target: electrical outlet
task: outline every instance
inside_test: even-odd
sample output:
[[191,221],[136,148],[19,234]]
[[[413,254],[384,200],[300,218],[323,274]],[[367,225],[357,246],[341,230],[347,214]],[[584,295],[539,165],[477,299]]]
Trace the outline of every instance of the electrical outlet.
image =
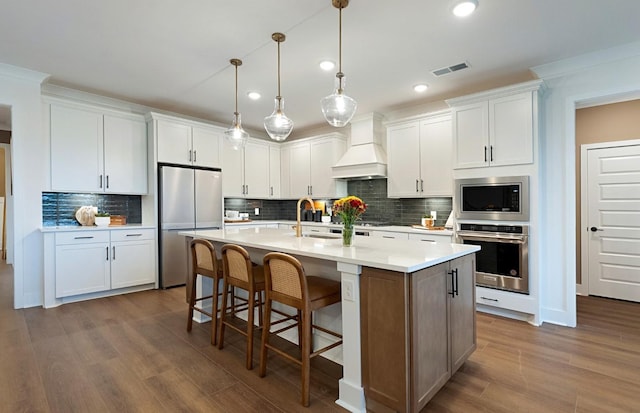
[[345,301],[353,301],[355,300],[354,293],[355,286],[353,281],[350,280],[346,280],[342,282],[342,294]]
[[437,212],[435,211],[430,211],[431,218],[432,217],[435,221],[437,218]]
[[260,208],[255,208],[254,211],[254,213],[257,217],[260,213]]

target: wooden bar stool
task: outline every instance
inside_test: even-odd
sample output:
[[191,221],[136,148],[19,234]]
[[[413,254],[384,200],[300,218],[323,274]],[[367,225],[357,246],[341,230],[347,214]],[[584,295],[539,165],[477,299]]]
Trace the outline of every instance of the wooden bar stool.
[[[342,344],[342,335],[313,324],[312,319],[312,312],[319,309],[341,301],[341,290],[339,282],[316,276],[306,276],[302,264],[294,257],[287,254],[274,252],[264,255],[264,267],[266,290],[263,333],[261,343],[260,366],[259,376],[264,377],[266,373],[267,348],[301,366],[302,396],[302,406],[309,406],[310,390],[309,386],[310,378],[310,359],[330,349]],[[301,357],[300,360],[268,343],[270,334],[276,334],[297,326],[298,328]],[[278,302],[297,309],[297,315],[292,317],[298,322],[270,333],[272,309],[273,302]],[[313,351],[312,333],[314,328],[341,339],[323,348]]]
[[[192,271],[188,285],[190,289],[189,298],[189,306],[187,327],[187,331],[191,332],[192,328],[194,310],[211,317],[211,344],[215,346],[217,335],[217,326],[218,298],[220,294],[218,291],[219,282],[223,277],[221,261],[217,259],[215,249],[212,243],[203,239],[193,239],[190,244],[190,248],[192,256]],[[197,297],[196,286],[196,281],[198,275],[212,279],[213,285],[212,295]],[[210,298],[212,298],[212,311],[208,312],[202,308],[196,307],[196,303]]]
[[[221,248],[223,267],[223,299],[219,332],[218,348],[222,349],[224,345],[224,334],[226,325],[247,337],[246,354],[246,368],[251,370],[253,366],[252,359],[253,353],[254,313],[257,307],[259,320],[257,329],[261,328],[263,322],[262,303],[263,305],[262,293],[265,288],[263,265],[257,265],[251,262],[248,252],[243,247],[232,244],[226,244]],[[247,309],[247,321],[245,330],[230,322],[227,318]],[[247,292],[247,300],[233,293],[233,288],[240,288]],[[228,303],[227,298],[230,293],[232,302]],[[236,305],[237,300],[243,301],[242,305]]]

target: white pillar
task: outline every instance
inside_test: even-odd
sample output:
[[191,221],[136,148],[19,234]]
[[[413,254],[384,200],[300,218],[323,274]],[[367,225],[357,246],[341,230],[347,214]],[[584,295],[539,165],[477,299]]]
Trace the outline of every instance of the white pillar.
[[339,398],[336,403],[349,411],[365,413],[366,409],[361,374],[361,347],[360,300],[360,290],[359,286],[361,270],[361,266],[357,265],[338,262],[336,267],[341,274],[342,301],[342,312],[343,356],[343,377],[339,382]]

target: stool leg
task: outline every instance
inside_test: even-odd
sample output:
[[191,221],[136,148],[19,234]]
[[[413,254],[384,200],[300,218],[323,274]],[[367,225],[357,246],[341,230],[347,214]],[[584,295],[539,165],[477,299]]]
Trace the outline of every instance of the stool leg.
[[191,289],[191,293],[189,299],[189,308],[188,315],[187,330],[189,333],[192,329],[194,308],[196,295],[196,282],[197,274],[192,274],[190,278]]
[[254,320],[255,298],[255,293],[252,288],[248,293],[248,302],[247,325],[247,338],[246,361],[246,369],[251,370],[253,366],[252,364],[253,346]]
[[271,324],[271,311],[272,301],[267,297],[264,304],[264,321],[262,334],[261,347],[260,359],[259,376],[264,377],[266,373],[267,351],[267,346],[269,341],[269,337]]
[[220,319],[218,329],[218,348],[221,349],[223,348],[224,340],[225,317],[227,306],[227,301],[229,286],[225,278],[223,284],[223,290],[224,292],[222,306],[220,312]]
[[218,277],[214,277],[213,280],[212,307],[211,334],[211,344],[215,346],[217,339],[217,328],[218,306],[218,295],[219,283],[220,279]]
[[301,361],[302,361],[301,371],[302,379],[302,405],[308,408],[310,401],[310,371],[311,337],[310,331],[311,315],[310,310],[306,309],[303,312],[303,316],[301,324],[303,325],[302,330],[303,332]]

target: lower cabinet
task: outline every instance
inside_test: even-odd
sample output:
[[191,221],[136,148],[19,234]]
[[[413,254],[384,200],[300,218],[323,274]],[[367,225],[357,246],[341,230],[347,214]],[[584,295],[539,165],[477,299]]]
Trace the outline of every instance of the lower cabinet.
[[362,377],[368,411],[378,411],[419,412],[444,385],[476,348],[474,271],[476,255],[473,254],[409,274],[369,268],[363,268],[361,278]]
[[86,231],[60,232],[55,234],[55,297],[59,298],[151,283],[155,283],[155,242],[154,229],[129,229],[127,230],[108,230]]

